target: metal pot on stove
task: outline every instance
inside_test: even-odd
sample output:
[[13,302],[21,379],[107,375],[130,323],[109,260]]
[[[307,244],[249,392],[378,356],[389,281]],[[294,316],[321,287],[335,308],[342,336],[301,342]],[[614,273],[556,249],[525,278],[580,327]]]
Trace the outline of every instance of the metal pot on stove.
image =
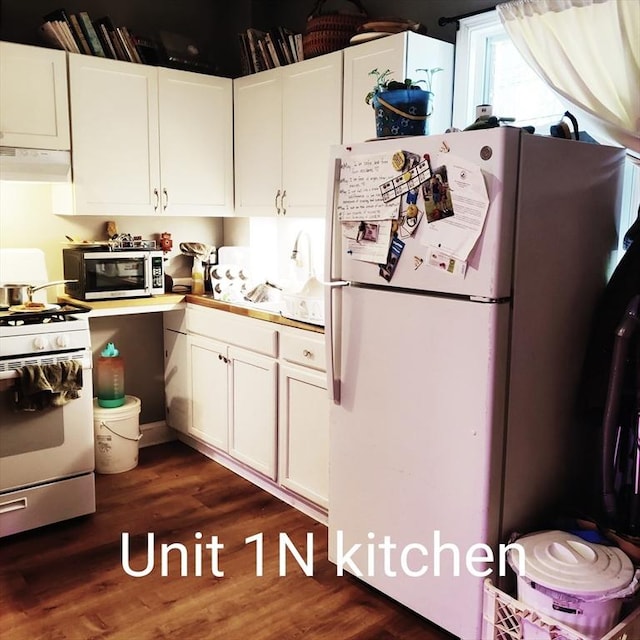
[[4,307],[19,306],[27,303],[32,302],[33,293],[39,290],[53,286],[73,282],[77,282],[77,280],[59,280],[35,286],[26,284],[8,284],[0,285],[0,307]]

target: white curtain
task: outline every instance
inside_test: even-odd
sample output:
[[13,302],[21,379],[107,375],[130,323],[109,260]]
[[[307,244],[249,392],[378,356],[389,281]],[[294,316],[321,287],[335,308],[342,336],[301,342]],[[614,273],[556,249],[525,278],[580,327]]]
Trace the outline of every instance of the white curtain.
[[550,87],[598,124],[606,136],[633,152],[640,154],[640,0],[516,0],[495,6],[508,34],[523,57]]

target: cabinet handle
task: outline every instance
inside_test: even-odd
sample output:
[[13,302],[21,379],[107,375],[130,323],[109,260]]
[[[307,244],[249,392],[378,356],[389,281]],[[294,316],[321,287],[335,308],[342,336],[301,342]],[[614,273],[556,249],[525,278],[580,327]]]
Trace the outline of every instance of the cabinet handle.
[[229,359],[221,354],[218,355],[219,360],[220,360],[226,363],[227,364],[229,363]]
[[168,205],[168,193],[166,188],[163,188],[163,194],[165,199],[163,207],[163,210],[166,210]]
[[155,187],[153,192],[156,200],[154,206],[154,211],[157,211],[159,204],[159,193],[157,187],[156,189]]
[[281,197],[282,215],[286,215],[287,211],[286,209],[284,200],[286,196],[286,189],[284,189]]
[[313,352],[307,349],[304,349],[303,352],[303,356],[306,358],[312,358],[313,356]]
[[277,215],[280,215],[281,210],[279,205],[278,204],[278,197],[282,196],[281,195],[280,189],[278,189],[275,198],[275,206]]

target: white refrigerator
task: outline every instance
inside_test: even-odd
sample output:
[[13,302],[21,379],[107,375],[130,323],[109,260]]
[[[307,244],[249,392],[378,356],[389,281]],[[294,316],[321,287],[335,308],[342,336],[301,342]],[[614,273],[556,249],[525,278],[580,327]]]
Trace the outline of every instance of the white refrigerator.
[[[327,224],[325,321],[331,413],[330,452],[329,555],[338,572],[351,573],[450,632],[467,640],[480,640],[484,576],[499,583],[499,543],[506,543],[510,532],[530,530],[563,492],[575,430],[573,408],[592,310],[605,283],[616,241],[624,153],[621,149],[532,135],[510,127],[373,141],[332,149]],[[403,247],[391,279],[374,259],[386,227],[379,213],[415,199],[418,212],[414,233],[407,229],[408,209],[399,218]],[[433,185],[425,191],[419,171],[409,172],[403,158],[427,163],[430,176],[445,178],[451,199],[441,218],[425,215],[435,201]],[[382,178],[412,188],[384,205]],[[487,192],[485,209],[464,185],[479,178]],[[449,262],[439,252],[455,246],[458,253]]]

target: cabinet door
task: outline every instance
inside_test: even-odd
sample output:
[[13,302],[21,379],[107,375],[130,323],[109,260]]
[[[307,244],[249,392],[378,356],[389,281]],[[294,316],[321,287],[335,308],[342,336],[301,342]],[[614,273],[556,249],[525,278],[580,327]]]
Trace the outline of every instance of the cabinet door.
[[69,116],[66,61],[66,53],[61,51],[12,43],[0,42],[0,145],[5,146],[61,150],[70,150]]
[[283,215],[291,216],[303,216],[324,217],[326,212],[328,158],[331,144],[341,144],[342,121],[342,50],[296,64],[282,67],[282,162],[283,170],[282,187],[285,194],[282,200]]
[[322,373],[289,365],[281,365],[280,372],[279,399],[279,484],[310,500],[321,507],[328,508],[329,456],[329,404],[325,375]]
[[165,413],[167,425],[184,433],[188,433],[189,427],[189,408],[190,404],[189,383],[188,347],[186,334],[180,332],[164,329],[164,370],[165,392]]
[[453,75],[453,44],[411,32],[405,32],[344,49],[344,109],[343,140],[345,144],[365,141],[376,137],[374,109],[365,103],[365,97],[373,89],[375,82],[370,73],[374,68],[382,72],[388,69],[392,72],[392,78],[401,81],[406,77],[415,80],[426,79],[426,75],[416,69],[440,67],[444,70],[435,74],[432,89],[435,95],[433,113],[429,120],[430,134],[441,133],[451,126]]
[[[277,215],[277,208],[281,206],[282,172],[282,108],[281,69],[279,68],[239,78],[234,80],[234,123],[235,203],[236,215],[243,216]],[[300,144],[304,145],[305,141],[301,139]]]
[[71,124],[73,140],[73,175],[76,214],[117,215],[145,215],[157,213],[160,201],[157,69],[149,66],[69,53],[69,69]]
[[207,338],[189,335],[188,339],[191,374],[191,409],[192,417],[189,433],[207,443],[226,451],[228,450],[228,413],[229,393],[227,347],[223,344]]
[[381,72],[387,69],[391,70],[394,78],[399,79],[404,78],[405,58],[404,34],[398,34],[348,48],[344,53],[344,107],[343,140],[344,144],[364,141],[376,137],[375,116],[372,106],[365,103],[366,96],[373,88],[375,81],[370,72],[376,68]]
[[229,453],[242,462],[273,480],[276,480],[277,394],[277,362],[273,359],[240,349],[229,348],[232,383],[232,405]]
[[210,216],[231,215],[233,208],[233,127],[232,80],[195,73],[159,68],[159,110],[162,201],[162,212],[168,215]]

